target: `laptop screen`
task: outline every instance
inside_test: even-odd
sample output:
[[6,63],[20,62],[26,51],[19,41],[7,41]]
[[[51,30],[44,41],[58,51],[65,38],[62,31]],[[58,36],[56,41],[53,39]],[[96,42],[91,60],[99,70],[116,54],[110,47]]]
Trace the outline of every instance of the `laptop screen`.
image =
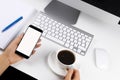
[[118,0],[81,0],[95,6],[110,13],[119,17],[120,17],[120,1]]

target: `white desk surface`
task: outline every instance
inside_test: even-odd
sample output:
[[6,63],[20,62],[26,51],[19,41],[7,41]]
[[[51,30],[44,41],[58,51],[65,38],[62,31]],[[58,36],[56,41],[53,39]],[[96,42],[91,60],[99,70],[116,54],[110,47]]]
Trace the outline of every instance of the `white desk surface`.
[[[80,74],[81,80],[120,80],[120,46],[120,36],[119,38],[120,32],[120,26],[113,26],[107,25],[98,20],[95,19],[83,13],[82,12],[77,23],[75,26],[88,32],[94,34],[94,40],[93,40],[91,45],[87,52],[86,56],[84,56],[78,55],[78,56],[80,60]],[[42,46],[38,49],[37,50],[36,54],[31,57],[31,58],[27,60],[23,60],[13,65],[14,66],[19,69],[39,79],[40,80],[63,80],[63,79],[54,74],[50,69],[47,63],[47,57],[50,51],[52,50],[56,50],[62,47],[50,41],[43,38],[42,39]],[[110,65],[108,70],[104,70],[104,71],[101,70],[96,67],[95,62],[94,48],[103,48],[107,50],[109,54],[110,58]],[[31,5],[40,11],[44,11],[44,7],[52,0],[20,0],[26,3]]]

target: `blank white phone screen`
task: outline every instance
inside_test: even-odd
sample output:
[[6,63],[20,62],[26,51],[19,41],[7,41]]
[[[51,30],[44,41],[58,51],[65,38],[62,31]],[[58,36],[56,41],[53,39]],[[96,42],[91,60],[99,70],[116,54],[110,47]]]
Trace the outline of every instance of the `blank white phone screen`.
[[38,31],[30,27],[29,27],[25,34],[18,47],[17,50],[18,51],[22,53],[27,56],[30,56],[32,52],[32,51],[34,48],[36,44],[39,39],[40,35],[41,37],[41,32]]

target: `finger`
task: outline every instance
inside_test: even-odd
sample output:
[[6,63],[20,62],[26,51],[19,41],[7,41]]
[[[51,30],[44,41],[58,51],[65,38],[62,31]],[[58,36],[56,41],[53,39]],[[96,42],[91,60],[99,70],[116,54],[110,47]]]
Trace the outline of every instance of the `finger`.
[[42,44],[36,44],[35,48],[39,48],[41,45]]
[[41,45],[40,41],[41,43],[41,39],[39,39],[35,47],[36,48],[40,47]]
[[79,80],[80,79],[80,75],[79,71],[75,69],[74,71],[74,75],[73,80]]
[[32,53],[32,55],[35,54],[36,50],[33,50]]
[[21,34],[16,38],[14,39],[12,43],[15,44],[19,44],[19,43],[21,40],[24,34],[23,32],[22,34]]
[[73,69],[69,69],[67,74],[65,78],[65,80],[71,80],[73,73]]
[[40,43],[41,41],[41,39],[39,39],[37,43]]

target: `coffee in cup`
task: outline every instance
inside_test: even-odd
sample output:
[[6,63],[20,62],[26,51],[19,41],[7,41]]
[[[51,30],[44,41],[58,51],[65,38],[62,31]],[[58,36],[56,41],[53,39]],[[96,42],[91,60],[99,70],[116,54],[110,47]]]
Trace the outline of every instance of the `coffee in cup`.
[[68,68],[72,66],[75,62],[76,60],[75,53],[72,52],[72,51],[65,49],[61,50],[59,50],[56,54],[57,64],[58,62],[59,66],[61,66],[63,68]]

